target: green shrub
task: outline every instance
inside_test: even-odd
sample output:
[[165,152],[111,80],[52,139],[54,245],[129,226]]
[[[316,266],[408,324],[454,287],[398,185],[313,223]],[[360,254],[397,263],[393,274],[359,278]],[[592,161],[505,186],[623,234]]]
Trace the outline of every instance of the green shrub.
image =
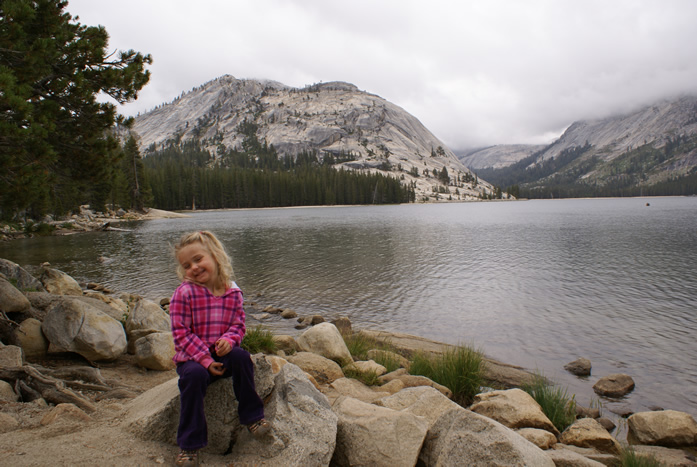
[[576,405],[574,395],[570,399],[565,389],[549,384],[545,378],[541,374],[536,374],[530,383],[523,384],[521,388],[532,396],[535,401],[539,404],[545,414],[559,431],[562,432],[576,420]]
[[450,389],[453,394],[453,400],[464,407],[470,405],[475,395],[479,393],[483,380],[483,360],[480,352],[466,346],[459,346],[446,350],[442,355],[429,355],[422,353],[415,354],[410,366],[409,373],[413,375],[422,375]]
[[662,465],[654,456],[646,454],[646,455],[637,454],[632,447],[628,447],[621,450],[619,459],[621,467],[661,467]]
[[248,329],[241,343],[241,347],[246,350],[251,354],[255,354],[260,352],[267,353],[273,353],[278,349],[273,339],[273,333],[270,331],[263,328],[263,326],[259,325],[252,329]]

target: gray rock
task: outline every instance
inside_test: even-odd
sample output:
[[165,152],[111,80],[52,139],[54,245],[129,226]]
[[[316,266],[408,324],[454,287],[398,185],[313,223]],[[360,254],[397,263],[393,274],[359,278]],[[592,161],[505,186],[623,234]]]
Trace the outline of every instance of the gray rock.
[[337,417],[332,411],[328,401],[310,382],[300,368],[291,364],[285,364],[276,376],[274,389],[265,406],[266,418],[274,425],[270,435],[259,439],[253,438],[245,429],[239,434],[230,455],[232,461],[236,465],[261,465],[285,467],[290,465],[305,466],[328,466],[336,446],[337,430]]
[[[371,404],[385,397],[391,394],[386,392],[381,392],[379,387],[374,390],[370,387],[355,379],[349,378],[340,378],[328,385],[337,392],[337,395],[345,396]],[[338,397],[334,397],[336,400]]]
[[602,396],[611,397],[621,397],[627,394],[633,390],[635,386],[633,379],[629,375],[623,374],[610,374],[612,375],[605,376],[601,378],[594,384],[593,388],[596,393]]
[[342,335],[352,335],[352,325],[350,319],[347,317],[340,317],[330,322],[335,325]]
[[546,451],[546,454],[553,460],[555,467],[605,467],[606,464],[590,459],[577,452],[570,450],[561,448],[559,449],[554,449]]
[[534,428],[524,428],[516,430],[517,433],[540,448],[540,449],[547,450],[553,447],[557,443],[557,439],[555,435],[545,430]]
[[336,448],[332,460],[332,465],[343,466],[365,465],[378,466],[388,466],[415,465],[428,429],[428,424],[424,418],[404,411],[398,411],[363,402],[349,397],[341,397],[333,404],[333,410],[339,416]]
[[577,376],[588,376],[591,374],[591,370],[592,366],[590,360],[584,358],[580,358],[576,360],[565,365],[564,368],[571,373]]
[[149,369],[165,371],[174,369],[175,365],[172,359],[175,353],[174,343],[171,332],[158,332],[152,333],[138,339],[135,343],[135,351],[136,361],[139,366]]
[[42,324],[42,331],[50,343],[48,352],[75,352],[92,361],[107,360],[113,360],[125,353],[127,345],[125,332],[121,323],[91,306],[79,300],[57,301],[49,310]]
[[298,314],[294,310],[290,309],[284,309],[281,314],[281,317],[285,319],[292,319],[297,318]]
[[41,329],[42,323],[38,320],[34,318],[29,318],[22,321],[15,333],[16,340],[16,344],[23,349],[25,356],[32,358],[33,357],[41,357],[46,355],[48,349],[49,343],[45,337]]
[[0,311],[7,313],[21,312],[29,309],[31,305],[27,297],[8,281],[0,277]]
[[558,439],[560,443],[587,448],[594,448],[604,453],[619,454],[621,446],[614,437],[603,428],[596,420],[588,418],[583,418],[576,421],[563,432]]
[[631,447],[637,456],[650,457],[661,463],[660,465],[679,467],[697,467],[697,461],[694,455],[682,449],[676,449],[658,446],[651,446],[635,445]]
[[352,357],[338,329],[332,323],[320,323],[300,335],[296,340],[299,350],[306,352],[312,352],[334,361],[338,363],[342,366],[352,362]]
[[[141,439],[158,441],[176,445],[176,434],[179,420],[180,402],[178,383],[178,378],[174,378],[142,394],[128,404],[125,411],[124,426]],[[204,451],[216,454],[223,454],[230,448],[235,430],[240,428],[239,419],[237,413],[237,404],[230,379],[222,379],[211,384],[208,388],[204,402],[204,407],[208,429],[208,445]]]
[[379,400],[376,404],[396,410],[405,411],[422,417],[429,423],[429,430],[420,455],[420,465],[439,465],[443,466],[478,465],[552,465],[539,448],[508,428],[489,418],[481,416],[463,408],[446,397],[436,389],[429,387],[418,387],[405,389],[393,395]]
[[24,362],[24,355],[21,347],[11,345],[5,346],[0,346],[0,367],[10,368],[23,366]]
[[319,355],[309,352],[299,352],[294,355],[287,356],[288,361],[298,366],[304,371],[310,374],[319,384],[328,384],[344,376],[340,366],[335,362]]
[[133,310],[129,313],[124,326],[126,331],[130,339],[130,335],[133,331],[140,330],[150,330],[153,332],[167,332],[171,331],[171,327],[169,315],[155,302],[145,299],[139,299],[135,304]]
[[697,423],[691,415],[686,413],[672,410],[663,410],[665,411],[645,412],[635,413],[628,418],[629,433],[627,438],[638,444],[655,445],[670,447],[693,446],[697,445]]
[[512,430],[491,419],[459,407],[448,411],[441,415],[431,427],[424,443],[420,457],[422,465],[489,467],[494,465],[505,466],[521,465],[519,466],[553,467],[554,463],[542,450]]
[[0,380],[0,401],[5,402],[15,402],[19,400],[19,395],[15,393],[13,387],[7,382],[3,380]]
[[72,295],[81,296],[83,292],[81,287],[77,281],[67,274],[59,270],[48,267],[44,267],[40,280],[47,291],[54,294],[61,295]]
[[349,364],[342,369],[346,372],[351,371],[361,374],[376,374],[377,376],[381,376],[387,373],[386,368],[372,360],[366,361],[356,361]]
[[545,430],[557,435],[559,434],[558,430],[543,412],[539,404],[526,392],[520,389],[511,389],[500,391],[493,391],[476,395],[470,410],[493,419],[510,428],[537,428]]
[[4,274],[8,280],[12,280],[16,281],[16,286],[19,290],[24,291],[30,290],[37,291],[45,291],[45,290],[41,282],[34,277],[29,273],[14,262],[0,258],[0,273]]

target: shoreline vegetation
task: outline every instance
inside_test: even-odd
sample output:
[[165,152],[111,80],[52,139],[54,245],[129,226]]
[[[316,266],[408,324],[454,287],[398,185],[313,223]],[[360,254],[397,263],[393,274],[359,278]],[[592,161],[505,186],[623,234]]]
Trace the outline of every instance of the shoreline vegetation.
[[[648,413],[675,416],[684,424],[676,429],[675,420],[652,422],[675,436],[670,441],[636,442],[637,435],[632,435],[632,417],[647,413],[630,414],[617,424],[602,415],[602,406],[580,407],[573,396],[541,375],[488,358],[479,351],[468,346],[455,346],[412,335],[387,331],[353,330],[347,317],[328,322],[320,315],[300,316],[288,309],[260,305],[250,300],[247,313],[259,322],[263,320],[248,310],[260,311],[268,319],[296,321],[297,336],[276,334],[260,325],[249,324],[243,347],[267,361],[265,365],[256,360],[257,370],[292,363],[300,367],[341,418],[347,398],[381,408],[380,398],[396,397],[408,388],[414,391],[433,390],[457,406],[497,421],[553,456],[573,445],[588,459],[600,459],[606,465],[693,465],[697,436],[697,424],[690,415],[669,410]],[[19,359],[13,366],[3,354],[0,376],[12,387],[18,387],[24,401],[5,401],[0,407],[6,437],[11,435],[10,444],[25,430],[28,443],[10,448],[0,442],[0,452],[20,454],[27,462],[35,462],[43,448],[29,440],[34,436],[53,438],[68,425],[76,437],[85,426],[97,431],[104,428],[97,415],[105,404],[120,413],[141,397],[155,397],[155,405],[171,406],[156,390],[177,377],[172,368],[170,346],[149,348],[155,336],[171,342],[168,324],[168,299],[164,298],[158,304],[126,292],[114,292],[97,283],[77,283],[73,278],[44,264],[38,279],[8,260],[0,260],[0,307],[3,313],[0,355],[20,347]],[[54,328],[75,312],[87,313],[88,304],[97,314],[110,314],[129,344],[109,357],[101,353],[104,349],[89,349],[85,339],[74,345]],[[90,368],[92,373],[103,370],[110,376],[92,375],[92,383],[80,369],[74,382],[59,369]],[[603,393],[610,397],[620,397],[634,388],[623,381]],[[581,360],[564,367],[574,374],[590,371]],[[652,463],[636,464],[623,460],[625,456],[656,460]],[[659,456],[684,458],[686,463],[657,462]],[[120,417],[112,414],[105,425],[113,426]],[[170,450],[168,443],[158,443],[158,452]],[[668,451],[652,450],[654,445],[669,446]],[[618,436],[628,427],[626,442]],[[586,433],[591,423],[593,431],[590,441]],[[110,398],[123,400],[115,407]],[[93,339],[97,333],[95,328],[88,333]],[[63,388],[76,388],[68,395]],[[127,388],[113,381],[127,382]],[[340,341],[330,341],[334,333]],[[646,430],[656,432],[656,425]],[[34,323],[33,332],[27,322]],[[83,327],[89,322],[85,315]]]

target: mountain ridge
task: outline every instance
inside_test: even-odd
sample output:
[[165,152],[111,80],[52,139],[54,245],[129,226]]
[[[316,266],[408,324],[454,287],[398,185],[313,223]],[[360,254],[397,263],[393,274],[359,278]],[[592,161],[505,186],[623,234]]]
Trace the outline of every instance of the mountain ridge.
[[[272,80],[237,79],[230,75],[224,75],[182,94],[171,102],[136,117],[133,129],[139,136],[141,147],[147,151],[173,143],[197,139],[214,154],[225,150],[243,148],[245,137],[239,126],[245,123],[254,123],[258,140],[275,148],[279,155],[293,157],[308,150],[333,155],[352,154],[354,160],[336,164],[336,168],[389,172],[415,187],[420,200],[478,199],[494,192],[495,188],[485,181],[479,181],[445,144],[436,137],[415,117],[396,105],[376,95],[360,90],[353,84],[339,81],[294,88]],[[438,176],[445,169],[450,178],[448,185],[441,183]]]

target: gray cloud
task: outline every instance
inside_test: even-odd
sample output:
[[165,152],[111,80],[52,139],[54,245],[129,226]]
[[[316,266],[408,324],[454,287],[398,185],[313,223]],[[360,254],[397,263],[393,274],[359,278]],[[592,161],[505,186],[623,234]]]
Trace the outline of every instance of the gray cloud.
[[197,2],[178,0],[71,0],[67,10],[88,25],[103,24],[111,36],[111,49],[133,49],[153,55],[152,79],[137,101],[120,109],[126,116],[144,112],[220,75],[230,74],[240,78],[264,78],[299,87],[322,81],[344,80],[397,104],[417,117],[452,149],[491,144],[548,142],[575,120],[607,116],[681,94],[697,92],[697,3],[690,0],[579,1],[551,0],[464,2],[433,0],[428,2],[403,0],[341,2],[330,0],[208,0]]

